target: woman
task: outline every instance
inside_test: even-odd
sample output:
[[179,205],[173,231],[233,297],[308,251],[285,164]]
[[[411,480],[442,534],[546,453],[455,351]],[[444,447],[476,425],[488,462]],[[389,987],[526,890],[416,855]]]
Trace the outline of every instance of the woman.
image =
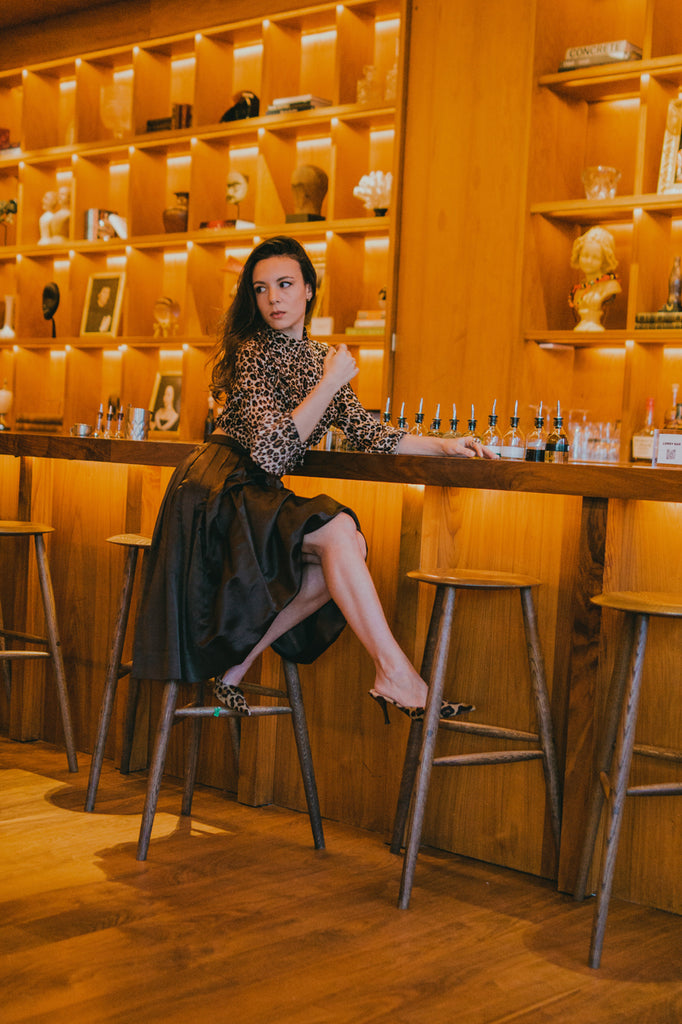
[[603,331],[602,319],[604,305],[622,291],[615,272],[617,261],[613,236],[603,228],[593,227],[576,239],[573,246],[570,265],[581,270],[584,280],[574,286],[569,297],[569,303],[578,320],[574,331]]
[[[377,676],[372,694],[386,712],[386,701],[413,717],[422,717],[428,688],[391,634],[366,563],[366,546],[354,513],[325,494],[303,499],[282,486],[280,477],[303,460],[307,447],[318,442],[332,425],[339,425],[354,448],[372,452],[494,457],[473,438],[414,437],[376,421],[359,403],[348,383],[359,371],[346,346],[331,347],[308,339],[304,323],[315,299],[316,273],[304,249],[293,238],[277,237],[258,244],[245,263],[232,305],[225,316],[212,374],[212,391],[225,405],[210,439],[177,469],[169,485],[155,529],[150,564],[137,624],[133,672],[137,677],[194,681],[216,676],[215,697],[224,705],[248,715],[249,709],[238,685],[255,659],[268,645],[293,662],[310,663],[336,639],[347,621],[374,661]],[[449,718],[469,707],[443,702],[442,715]]]

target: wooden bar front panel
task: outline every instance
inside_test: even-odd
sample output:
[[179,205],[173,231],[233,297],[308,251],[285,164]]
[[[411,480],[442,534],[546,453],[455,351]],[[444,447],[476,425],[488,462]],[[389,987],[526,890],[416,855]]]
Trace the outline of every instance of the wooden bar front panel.
[[[596,626],[588,595],[604,587],[682,590],[682,507],[675,503],[606,499],[477,488],[300,476],[289,481],[300,495],[327,492],[357,511],[369,546],[369,563],[390,623],[415,664],[420,664],[432,593],[404,577],[409,568],[450,564],[527,573],[542,581],[535,593],[561,764],[565,766],[566,793],[561,858],[557,864],[548,827],[542,774],[537,763],[436,772],[423,836],[426,844],[558,880],[569,891],[581,838],[583,796],[591,768],[619,623],[617,616],[604,613]],[[40,518],[56,528],[48,543],[79,750],[92,751],[122,574],[122,553],[105,539],[126,529],[150,534],[172,467],[98,463],[79,460],[0,456],[0,514],[7,518]],[[367,693],[373,683],[372,662],[348,629],[328,652],[301,672],[323,816],[383,832],[391,828],[409,721],[396,712],[388,729]],[[528,729],[533,719],[519,604],[517,594],[463,595],[458,600],[448,695],[477,704],[476,718]],[[618,862],[617,893],[680,912],[682,900],[678,878],[680,800],[634,801],[627,811]],[[288,722],[270,721],[255,729],[245,721],[240,799],[255,804],[271,801],[303,810],[304,801]],[[640,742],[679,746],[681,709],[675,690],[682,639],[679,623],[652,623],[646,666]],[[0,693],[0,729],[17,738],[41,737],[61,744],[59,718],[48,669],[33,663],[14,689],[11,712]],[[7,618],[25,618],[38,628],[42,616],[37,589],[25,582],[27,553],[4,552],[0,587]],[[200,782],[236,792],[238,788],[225,723],[209,722],[200,762]],[[158,714],[160,686],[143,684],[133,764],[145,768]],[[126,681],[121,681],[107,755],[119,759]],[[637,757],[637,781],[672,777],[676,769]],[[183,734],[175,729],[166,771],[180,777],[183,765]],[[279,660],[268,656],[251,670],[272,685],[280,679]],[[442,749],[478,749],[483,740],[453,734],[440,737]]]

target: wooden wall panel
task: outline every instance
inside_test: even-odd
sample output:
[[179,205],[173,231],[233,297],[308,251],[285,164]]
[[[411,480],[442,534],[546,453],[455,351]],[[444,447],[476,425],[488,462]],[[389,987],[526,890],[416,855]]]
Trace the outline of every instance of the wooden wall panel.
[[458,4],[445,0],[412,4],[405,153],[402,192],[397,348],[395,358],[394,402],[406,401],[408,410],[423,396],[428,410],[440,402],[445,411],[454,400],[462,410],[474,402],[481,416],[496,397],[502,414],[514,396],[516,378],[524,359],[520,333],[520,269],[522,255],[534,24],[534,1],[487,0],[474,4]]

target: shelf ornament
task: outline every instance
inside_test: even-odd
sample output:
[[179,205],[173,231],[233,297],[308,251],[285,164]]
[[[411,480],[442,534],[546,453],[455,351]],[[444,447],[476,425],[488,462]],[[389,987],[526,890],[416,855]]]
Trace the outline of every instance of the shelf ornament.
[[372,210],[376,216],[384,216],[390,204],[392,185],[392,174],[379,171],[373,171],[366,175],[362,176],[359,183],[353,190],[353,195],[362,200],[366,209]]
[[614,299],[622,290],[615,272],[618,262],[615,255],[615,243],[612,235],[605,228],[593,227],[575,240],[572,251],[570,265],[583,273],[583,280],[574,285],[569,296],[568,302],[578,321],[573,331],[604,331],[602,321],[605,305]]
[[0,223],[4,230],[3,245],[6,245],[7,241],[7,224],[12,223],[18,208],[16,200],[11,199],[9,200],[0,200]]
[[668,105],[664,138],[659,173],[659,177],[657,189],[658,193],[678,193],[682,191],[682,94],[670,101]]

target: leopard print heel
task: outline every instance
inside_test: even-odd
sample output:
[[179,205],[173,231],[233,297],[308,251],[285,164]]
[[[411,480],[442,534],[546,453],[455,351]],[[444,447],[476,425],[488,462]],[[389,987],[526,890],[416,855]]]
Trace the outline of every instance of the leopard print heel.
[[222,706],[241,715],[251,716],[251,710],[245,698],[242,690],[237,686],[229,686],[223,682],[222,677],[216,677],[213,692],[216,699]]

